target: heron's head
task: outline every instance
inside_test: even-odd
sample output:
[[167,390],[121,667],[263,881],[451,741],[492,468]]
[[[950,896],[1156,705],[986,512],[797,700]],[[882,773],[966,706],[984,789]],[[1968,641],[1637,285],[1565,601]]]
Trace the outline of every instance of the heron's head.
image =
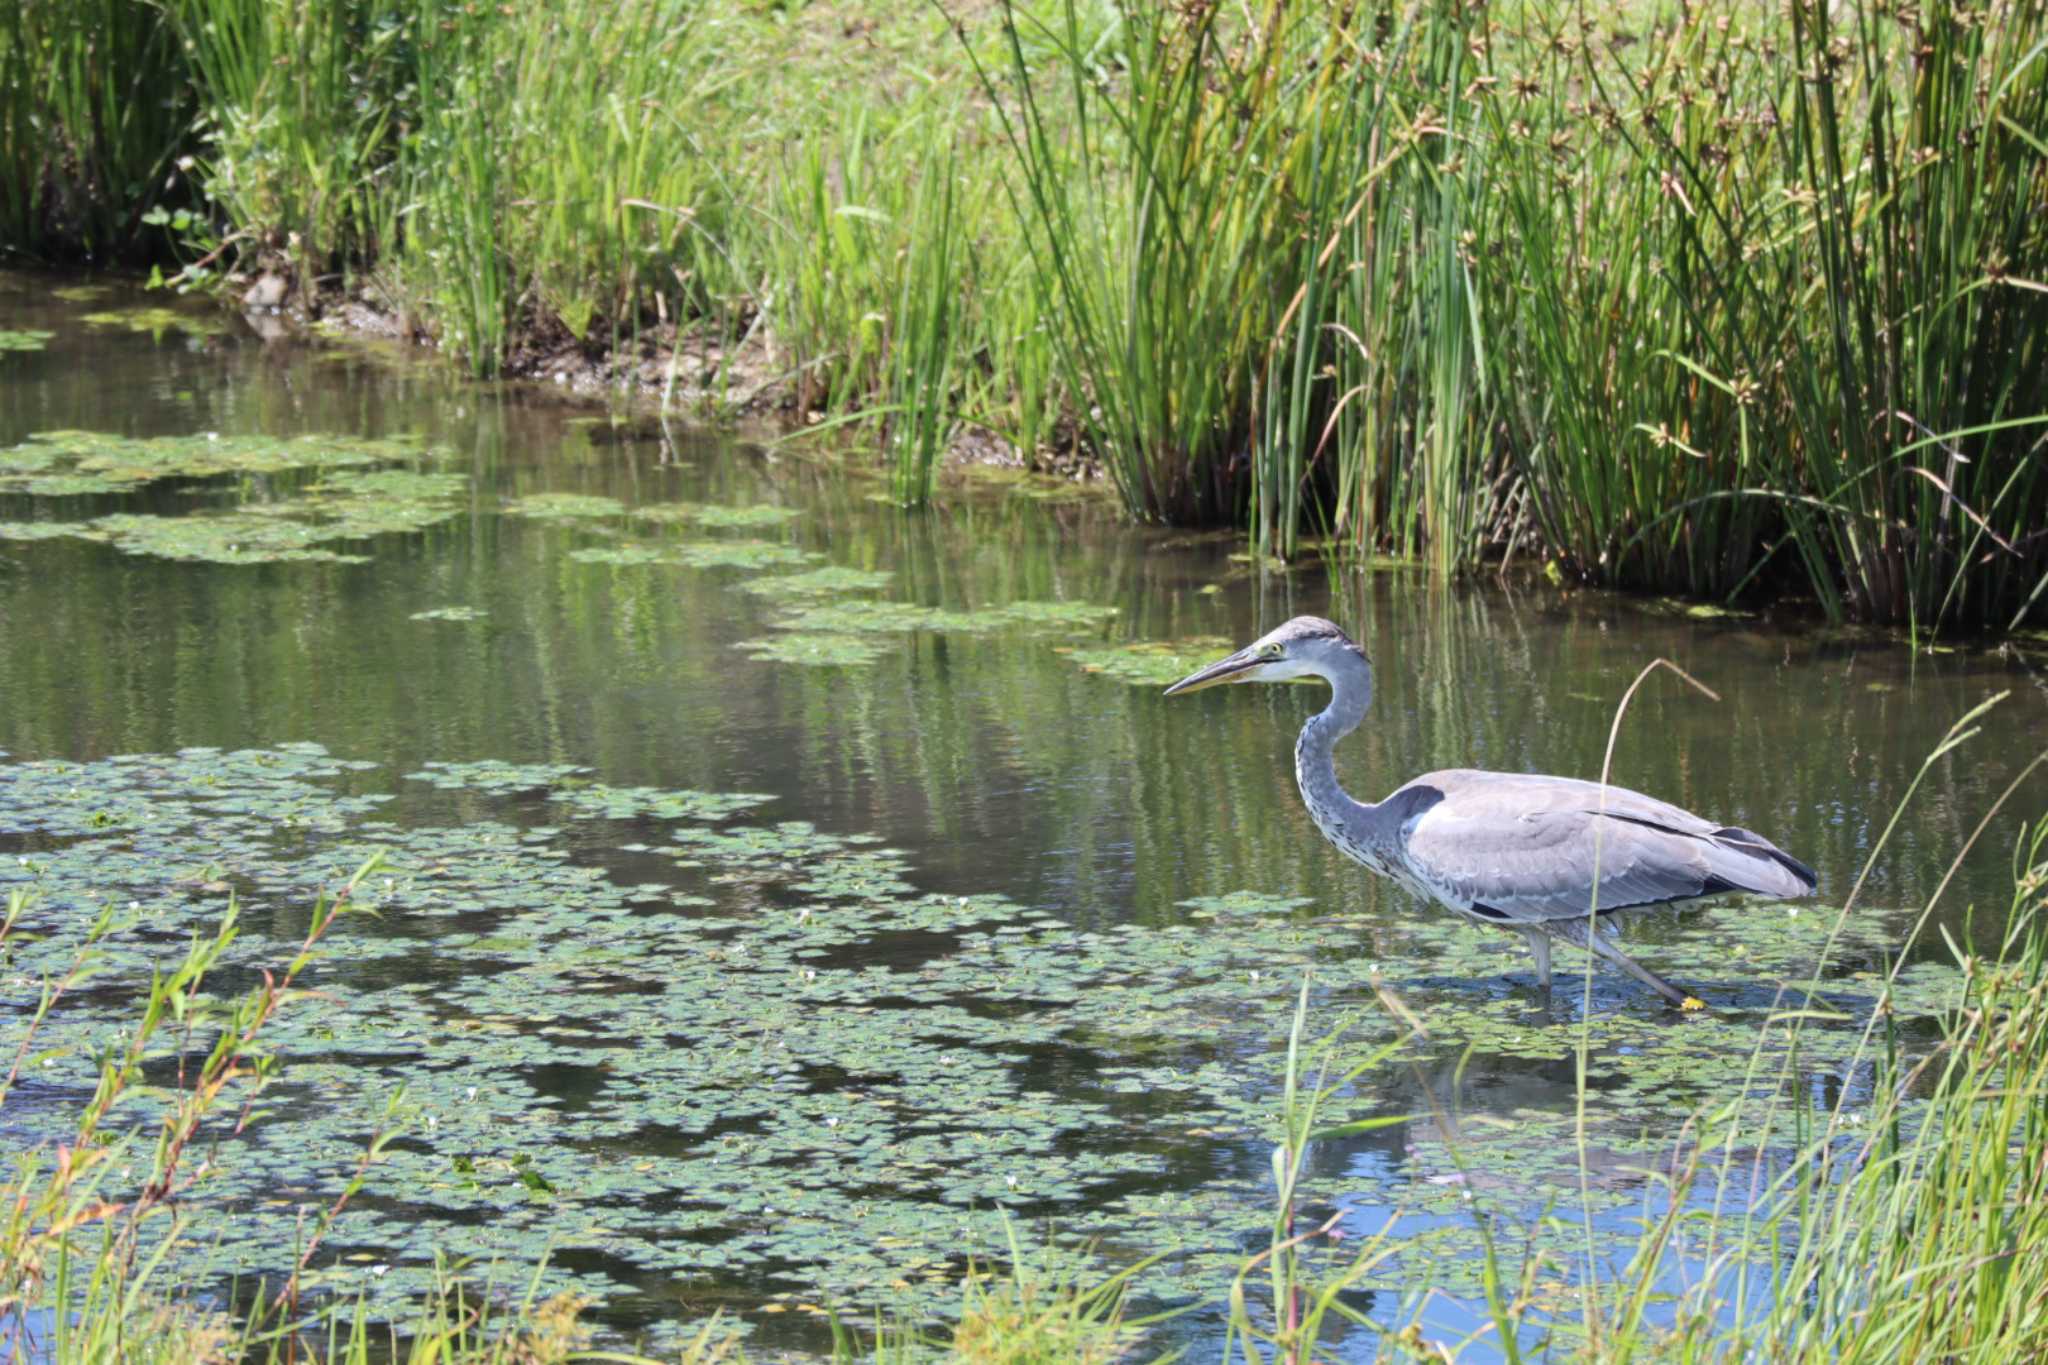
[[1361,671],[1367,663],[1363,651],[1335,624],[1318,616],[1295,617],[1244,648],[1185,677],[1165,690],[1168,695],[1190,692],[1226,683],[1284,681],[1310,675],[1333,679]]

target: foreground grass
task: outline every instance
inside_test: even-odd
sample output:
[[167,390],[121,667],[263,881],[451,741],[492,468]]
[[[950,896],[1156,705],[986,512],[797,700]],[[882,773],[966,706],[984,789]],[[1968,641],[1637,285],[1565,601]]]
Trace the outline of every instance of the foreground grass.
[[801,419],[857,420],[891,457],[904,501],[928,497],[937,456],[967,427],[996,433],[1026,451],[1078,448],[1101,461],[1138,517],[1247,524],[1262,551],[1290,555],[1310,542],[1425,556],[1449,573],[1521,550],[1598,581],[1726,597],[1769,585],[1808,593],[1830,614],[1942,628],[2017,626],[2048,601],[2048,420],[2039,379],[2048,371],[2048,19],[2038,5],[1643,4],[1606,16],[1557,2],[1165,7],[1135,0],[996,0],[927,6],[674,0],[494,7],[453,0],[26,0],[0,22],[0,244],[43,254],[181,242],[191,282],[233,267],[288,271],[302,297],[345,279],[487,373],[534,346],[670,356],[663,391],[709,402],[773,386]]

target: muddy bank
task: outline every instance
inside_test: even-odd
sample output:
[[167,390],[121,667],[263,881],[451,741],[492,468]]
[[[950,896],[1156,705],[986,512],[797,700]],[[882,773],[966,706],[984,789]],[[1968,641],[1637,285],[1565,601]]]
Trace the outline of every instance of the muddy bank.
[[[572,400],[613,405],[623,399],[722,423],[737,423],[772,437],[792,437],[816,427],[821,441],[829,431],[847,430],[840,443],[858,452],[857,426],[845,415],[806,405],[804,376],[757,313],[742,326],[723,328],[709,320],[660,321],[614,339],[593,329],[581,339],[553,320],[528,320],[513,334],[499,377],[542,386]],[[415,313],[396,304],[375,287],[302,289],[283,271],[226,277],[219,297],[266,340],[308,335],[371,338],[442,354],[445,344]],[[1105,480],[1102,464],[1081,448],[1074,432],[1062,432],[1063,447],[1027,451],[988,427],[963,423],[947,443],[946,465],[1005,468],[1095,485]]]

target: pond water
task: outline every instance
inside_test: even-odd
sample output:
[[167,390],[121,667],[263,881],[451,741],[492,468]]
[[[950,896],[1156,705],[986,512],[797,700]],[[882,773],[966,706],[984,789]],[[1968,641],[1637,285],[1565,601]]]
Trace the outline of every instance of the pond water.
[[[223,994],[291,956],[318,892],[382,855],[306,979],[319,991],[276,1023],[288,1066],[245,1134],[216,1136],[176,1275],[219,1281],[288,1269],[303,1217],[334,1199],[400,1086],[402,1130],[316,1255],[319,1286],[395,1304],[431,1282],[436,1248],[521,1287],[545,1252],[544,1286],[588,1293],[605,1328],[659,1343],[720,1310],[767,1348],[829,1347],[827,1318],[956,1312],[963,1268],[1007,1259],[1011,1235],[1035,1257],[1100,1268],[1165,1253],[1136,1283],[1145,1305],[1202,1304],[1161,1331],[1200,1345],[1242,1256],[1265,1245],[1284,1044],[1303,970],[1312,969],[1308,1035],[1351,1023],[1344,1058],[1396,1033],[1375,987],[1391,991],[1430,1033],[1347,1091],[1337,1117],[1414,1116],[1315,1150],[1307,1202],[1401,1243],[1349,1300],[1365,1316],[1454,1340],[1478,1327],[1481,1229],[1561,1283],[1583,1274],[1585,1236],[1546,1212],[1592,1218],[1604,1276],[1624,1263],[1672,1149],[1703,1105],[1742,1095],[1758,1111],[1858,1102],[1857,1038],[1916,909],[2048,729],[2044,663],[2020,648],[1915,654],[1884,634],[1780,625],[1526,582],[1445,590],[1409,570],[1260,572],[1228,537],[1129,528],[1104,498],[992,476],[968,480],[928,514],[892,509],[871,475],[469,383],[370,349],[256,338],[243,323],[117,285],[0,274],[0,546],[0,889],[35,890],[14,941],[2,1048],[14,1052],[41,972],[62,968],[97,906],[117,909],[100,976],[54,1014],[0,1120],[16,1148],[60,1134],[147,972],[241,901]],[[1645,685],[1620,733],[1614,780],[1765,833],[1820,871],[1817,900],[1651,919],[1629,935],[1639,955],[1714,1007],[1684,1019],[1618,973],[1593,978],[1588,1018],[1570,951],[1554,999],[1537,995],[1520,942],[1467,929],[1341,859],[1315,833],[1292,786],[1291,743],[1319,688],[1232,688],[1166,701],[1159,684],[1302,611],[1347,625],[1376,661],[1375,709],[1338,758],[1352,792],[1371,798],[1424,769],[1465,765],[1597,776],[1616,700],[1647,661],[1665,656],[1720,693],[1714,703],[1664,676]],[[1847,918],[1819,990],[1847,1016],[1787,1061],[1766,1017],[1790,982],[1797,1000],[1841,906],[1927,754],[1959,715],[2003,691],[1979,738],[1931,768]],[[1934,924],[1982,938],[2009,902],[2011,842],[2048,793],[2034,781],[1963,861]],[[1953,981],[1933,926],[1893,987],[1909,1042]],[[1573,1047],[1584,1022],[1592,1043],[1584,1176],[1574,1137]],[[1736,1214],[1745,1190],[1701,1187],[1688,1197]],[[1374,1333],[1356,1326],[1332,1350],[1369,1358]]]

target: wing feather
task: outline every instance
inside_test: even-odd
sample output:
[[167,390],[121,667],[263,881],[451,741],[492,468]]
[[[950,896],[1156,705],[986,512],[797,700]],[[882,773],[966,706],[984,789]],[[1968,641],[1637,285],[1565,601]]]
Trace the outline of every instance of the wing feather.
[[1816,887],[1812,871],[1748,830],[1718,824],[1628,789],[1597,784],[1565,778],[1455,770],[1427,775],[1394,794],[1416,812],[1403,822],[1403,854],[1415,877],[1453,907],[1504,923],[1537,923],[1586,915],[1593,906],[1602,912],[1682,901],[1729,892],[1801,897]]

